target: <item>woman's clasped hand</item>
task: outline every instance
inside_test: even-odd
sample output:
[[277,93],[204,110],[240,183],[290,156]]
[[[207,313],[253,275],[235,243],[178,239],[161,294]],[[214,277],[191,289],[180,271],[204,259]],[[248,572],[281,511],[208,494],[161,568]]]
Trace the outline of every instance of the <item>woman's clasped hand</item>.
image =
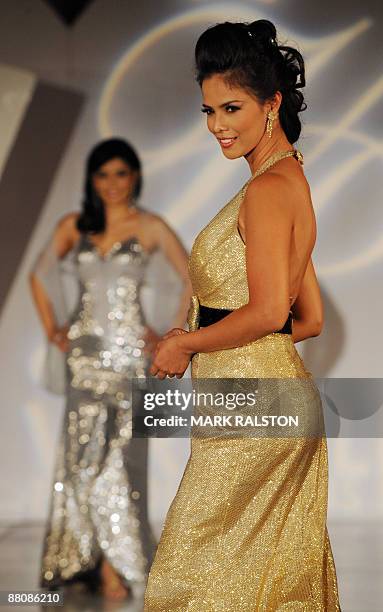
[[184,374],[189,365],[192,356],[191,352],[187,350],[182,341],[182,336],[189,333],[185,330],[180,328],[174,328],[165,334],[157,344],[150,370],[150,374],[160,379],[168,377],[172,378],[174,377],[181,378]]

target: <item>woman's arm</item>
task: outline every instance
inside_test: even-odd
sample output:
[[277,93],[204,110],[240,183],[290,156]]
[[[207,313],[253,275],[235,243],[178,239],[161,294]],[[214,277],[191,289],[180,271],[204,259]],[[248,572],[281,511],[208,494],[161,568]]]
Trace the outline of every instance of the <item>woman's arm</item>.
[[164,220],[159,217],[155,217],[155,224],[156,244],[163,252],[169,262],[178,275],[182,283],[182,290],[180,295],[178,308],[171,326],[173,328],[182,328],[185,324],[190,303],[190,299],[192,294],[192,289],[188,269],[188,255],[184,247],[175,232],[168,226]]
[[[54,342],[63,350],[65,350],[67,343],[65,335],[57,324],[54,311],[53,306],[43,285],[35,271],[30,274],[30,283],[32,295],[38,314],[46,334],[49,340]],[[78,237],[78,232],[75,226],[75,222],[78,215],[73,213],[68,215],[61,220],[56,227],[53,237],[53,248],[52,257],[62,258],[73,246]]]
[[217,323],[196,331],[171,337],[158,344],[157,354],[152,367],[151,373],[162,372],[179,373],[189,357],[195,353],[213,351],[241,346],[278,330],[283,326],[288,316],[290,306],[289,295],[289,261],[294,214],[292,198],[287,181],[279,175],[271,174],[267,176],[262,176],[250,184],[243,203],[245,216],[246,242],[246,263],[249,292],[249,303],[236,310]]
[[312,260],[310,257],[300,289],[299,294],[292,307],[293,317],[293,341],[296,343],[310,337],[318,336],[321,333],[323,325],[323,305],[321,297],[320,290]]
[[249,185],[243,204],[245,216],[246,240],[246,262],[249,297],[249,303],[236,310],[217,323],[180,337],[180,341],[186,349],[192,352],[207,352],[240,346],[276,331],[284,325],[289,313],[289,266],[290,246],[293,223],[293,209],[288,203],[289,199],[285,192],[286,188],[285,180],[276,174],[265,177],[260,177]]

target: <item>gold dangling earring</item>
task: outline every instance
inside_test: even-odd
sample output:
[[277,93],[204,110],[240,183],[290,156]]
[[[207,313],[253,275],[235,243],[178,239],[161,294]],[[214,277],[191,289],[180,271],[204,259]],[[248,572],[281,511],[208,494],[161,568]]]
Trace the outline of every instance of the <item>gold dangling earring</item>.
[[272,136],[273,127],[273,123],[275,119],[277,116],[271,109],[268,113],[267,117],[267,121],[266,130],[268,137],[271,138]]

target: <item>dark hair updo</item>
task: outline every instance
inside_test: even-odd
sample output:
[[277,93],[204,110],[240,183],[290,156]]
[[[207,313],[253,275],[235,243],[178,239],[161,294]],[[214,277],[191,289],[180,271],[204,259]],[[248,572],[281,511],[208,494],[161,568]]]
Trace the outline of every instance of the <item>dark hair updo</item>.
[[133,189],[132,197],[137,200],[141,192],[142,185],[141,162],[134,148],[125,140],[118,138],[111,138],[99,142],[90,152],[87,159],[86,166],[84,193],[84,197],[82,205],[82,211],[77,221],[77,227],[81,233],[99,233],[105,230],[105,221],[104,204],[93,188],[93,177],[102,165],[113,159],[118,158],[122,160],[129,166],[130,170],[137,172],[137,179]]
[[281,92],[282,100],[279,112],[280,123],[291,145],[298,140],[301,130],[301,123],[298,113],[307,109],[301,89],[305,86],[305,74],[304,61],[299,51],[292,47],[279,45],[275,26],[269,20],[258,20],[251,23],[240,23],[224,22],[207,29],[198,39],[195,50],[196,72],[196,79],[201,86],[205,79],[215,74],[223,74],[229,84],[239,86],[250,91],[263,103],[272,98],[277,91]]

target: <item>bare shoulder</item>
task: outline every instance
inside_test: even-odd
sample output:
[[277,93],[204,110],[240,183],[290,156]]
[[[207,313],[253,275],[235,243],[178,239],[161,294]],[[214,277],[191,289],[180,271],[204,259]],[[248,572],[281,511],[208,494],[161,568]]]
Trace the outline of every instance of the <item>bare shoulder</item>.
[[292,212],[291,204],[292,200],[289,180],[284,176],[278,173],[269,172],[254,179],[249,183],[243,203],[246,213],[250,213],[256,209],[258,214],[264,211],[267,215],[274,214],[282,214],[286,215],[288,212]]
[[151,244],[151,248],[160,248],[168,254],[173,253],[180,255],[185,255],[186,251],[178,235],[162,216],[154,213],[146,213],[146,218],[142,218],[145,222],[144,226],[146,229],[149,240]]
[[167,223],[164,218],[157,214],[147,211],[141,211],[141,219],[145,228],[152,234],[156,234],[165,232],[170,229]]
[[296,171],[287,173],[286,171],[271,170],[252,180],[248,186],[244,200],[245,209],[256,207],[258,211],[266,210],[270,213],[274,212],[286,215],[293,213],[297,202],[308,198],[310,201],[310,191],[308,183],[302,171],[298,168]]
[[56,226],[55,233],[55,237],[58,244],[59,250],[62,254],[68,250],[76,243],[80,236],[80,232],[77,228],[77,223],[80,213],[76,212],[72,212],[65,215],[59,220]]
[[77,229],[77,222],[80,216],[80,212],[72,212],[67,214],[60,218],[57,224],[56,229],[64,233],[67,232],[79,231]]

